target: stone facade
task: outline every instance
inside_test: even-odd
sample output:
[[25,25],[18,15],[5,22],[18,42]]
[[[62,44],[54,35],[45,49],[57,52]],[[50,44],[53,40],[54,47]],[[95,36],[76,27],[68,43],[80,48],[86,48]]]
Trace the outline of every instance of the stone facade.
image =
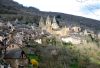
[[14,44],[10,44],[7,48],[7,50],[12,50],[21,48],[18,46],[20,45]]
[[66,38],[61,38],[62,41],[67,43],[71,42],[73,44],[81,44],[81,40],[82,41],[80,38],[74,37],[64,37]]
[[76,26],[72,27],[72,30],[75,32],[80,32],[82,30],[80,29],[82,28]]

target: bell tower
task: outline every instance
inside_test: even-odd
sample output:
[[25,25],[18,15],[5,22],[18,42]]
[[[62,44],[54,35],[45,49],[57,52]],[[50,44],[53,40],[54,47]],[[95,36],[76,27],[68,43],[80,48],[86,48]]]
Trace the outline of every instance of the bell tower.
[[46,29],[50,34],[52,32],[51,21],[50,17],[48,16],[47,15],[46,24]]
[[54,16],[52,24],[52,28],[54,29],[58,29],[59,27],[59,25],[57,23],[55,16]]
[[51,27],[51,20],[49,16],[47,16],[46,22],[46,26],[49,27]]
[[45,24],[44,23],[43,17],[41,16],[39,23],[39,27],[42,28],[43,28]]

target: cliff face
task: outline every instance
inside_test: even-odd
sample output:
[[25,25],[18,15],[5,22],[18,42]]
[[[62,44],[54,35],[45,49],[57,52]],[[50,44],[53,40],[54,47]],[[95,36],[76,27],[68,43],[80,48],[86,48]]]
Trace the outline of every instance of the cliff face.
[[[43,16],[45,18],[49,15],[51,17],[55,16],[57,20],[57,22],[63,25],[66,25],[64,24],[69,25],[79,25],[84,28],[84,27],[94,29],[92,30],[100,31],[100,26],[99,28],[100,24],[100,21],[95,20],[91,19],[78,16],[71,15],[62,13],[52,12],[44,12],[39,10],[39,9],[32,7],[26,7],[18,3],[13,1],[14,0],[0,0],[0,17],[2,18],[6,18],[6,21],[11,20],[15,20],[17,18],[22,21],[25,21],[27,23],[34,23],[38,24],[40,17],[41,16]],[[65,24],[61,23],[64,22],[65,22]]]

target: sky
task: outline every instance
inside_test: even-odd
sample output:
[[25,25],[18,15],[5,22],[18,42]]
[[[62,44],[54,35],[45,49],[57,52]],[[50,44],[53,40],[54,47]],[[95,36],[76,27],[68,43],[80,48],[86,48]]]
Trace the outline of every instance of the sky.
[[99,20],[100,20],[100,0],[13,0],[19,3],[24,5],[25,6],[29,7],[30,6],[35,7],[42,11],[58,12],[69,14],[80,16],[81,16],[94,19]]

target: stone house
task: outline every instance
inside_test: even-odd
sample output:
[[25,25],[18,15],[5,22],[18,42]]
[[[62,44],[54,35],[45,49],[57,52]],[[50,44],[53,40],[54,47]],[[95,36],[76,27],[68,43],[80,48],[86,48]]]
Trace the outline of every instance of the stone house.
[[73,37],[71,36],[69,37],[62,37],[61,39],[62,41],[67,43],[71,42],[73,44],[81,44],[81,39],[77,37]]
[[81,27],[75,26],[73,28],[72,26],[72,31],[76,32],[80,32],[81,31]]
[[8,44],[7,50],[11,50],[18,49],[21,48],[19,46],[21,45],[15,44],[10,44],[9,46]]

